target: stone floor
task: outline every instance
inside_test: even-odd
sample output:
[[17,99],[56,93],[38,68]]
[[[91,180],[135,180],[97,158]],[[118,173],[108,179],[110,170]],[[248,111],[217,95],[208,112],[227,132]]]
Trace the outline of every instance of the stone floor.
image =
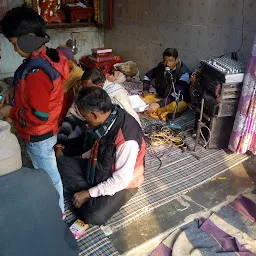
[[177,227],[198,217],[207,217],[210,213],[231,201],[238,195],[255,188],[256,180],[256,157],[252,156],[250,159],[221,175],[217,178],[189,192],[167,204],[157,209],[151,214],[136,222],[110,236],[110,239],[120,254],[128,256],[145,256],[149,255],[162,240]]
[[[210,213],[210,212],[218,209],[222,206],[233,200],[236,196],[252,189],[256,187],[256,156],[252,156],[251,158],[228,171],[217,178],[187,193],[165,205],[156,209],[150,214],[146,216],[141,220],[136,221],[132,224],[118,232],[116,232],[109,237],[111,241],[121,255],[130,256],[148,256],[158,245],[162,240],[178,227],[196,218],[205,216],[206,218]],[[23,166],[32,167],[31,161],[26,152],[24,141],[20,141],[22,152]]]

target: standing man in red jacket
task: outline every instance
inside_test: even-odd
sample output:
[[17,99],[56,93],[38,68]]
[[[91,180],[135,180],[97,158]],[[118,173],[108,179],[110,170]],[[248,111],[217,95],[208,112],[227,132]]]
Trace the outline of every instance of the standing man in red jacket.
[[[9,117],[14,121],[19,137],[26,141],[27,151],[31,158],[33,164],[36,169],[40,168],[46,171],[50,176],[55,187],[59,194],[59,205],[64,215],[64,209],[63,188],[56,162],[55,154],[53,149],[57,139],[56,135],[58,131],[58,119],[61,111],[63,100],[63,80],[67,78],[69,73],[68,61],[61,53],[54,49],[49,49],[45,45],[50,39],[46,32],[46,25],[41,16],[32,9],[28,8],[18,7],[7,12],[0,24],[4,35],[14,47],[14,51],[26,59],[15,72],[13,86],[4,94],[0,105],[7,104],[0,109],[0,115],[4,117]],[[9,104],[14,98],[14,104]]]

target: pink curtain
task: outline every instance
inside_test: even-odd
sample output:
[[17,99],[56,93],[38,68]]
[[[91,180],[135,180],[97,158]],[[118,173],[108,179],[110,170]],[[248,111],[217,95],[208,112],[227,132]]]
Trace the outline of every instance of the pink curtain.
[[254,154],[256,154],[256,37],[255,37],[252,49],[252,55],[249,61],[247,73],[246,73],[238,108],[233,129],[229,143],[229,149],[234,152],[242,154],[246,153],[246,151],[250,151]]

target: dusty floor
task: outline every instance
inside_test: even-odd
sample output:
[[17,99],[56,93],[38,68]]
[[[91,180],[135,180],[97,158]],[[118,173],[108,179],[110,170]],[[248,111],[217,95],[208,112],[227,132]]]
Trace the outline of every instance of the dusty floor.
[[113,236],[109,236],[114,245],[120,253],[120,254],[128,256],[148,256],[159,243],[170,233],[179,226],[196,218],[207,216],[212,211],[216,210],[234,199],[238,195],[255,188],[256,180],[256,156],[252,156],[251,158],[228,171],[217,178],[189,192],[167,204],[155,210],[154,212],[143,219],[136,222],[118,233],[117,231]]
[[[222,205],[226,204],[234,199],[238,195],[248,190],[251,190],[256,187],[256,156],[252,156],[251,158],[228,171],[217,178],[187,193],[165,205],[158,208],[150,214],[128,226],[120,231],[115,233],[109,237],[111,241],[121,255],[132,256],[148,256],[166,236],[179,226],[194,219],[208,214],[216,208],[217,209]],[[22,152],[23,166],[32,167],[32,164],[28,155],[27,155],[24,141],[20,141]]]

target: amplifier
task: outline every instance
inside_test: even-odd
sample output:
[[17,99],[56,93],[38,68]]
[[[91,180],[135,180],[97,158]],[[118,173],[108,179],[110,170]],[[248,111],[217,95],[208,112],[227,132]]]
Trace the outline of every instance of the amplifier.
[[239,99],[242,89],[243,84],[242,82],[238,83],[224,83],[215,79],[211,76],[210,76],[202,70],[201,79],[200,84],[203,90],[208,92],[213,96],[215,97],[217,101],[220,101],[226,99]]
[[243,81],[246,68],[246,64],[240,61],[236,61],[230,58],[224,57],[220,58],[218,58],[207,60],[208,61],[203,60],[201,61],[204,71],[212,76],[216,79],[222,82],[227,83],[238,83]]
[[[216,117],[218,116],[211,117],[209,116],[205,113],[203,113],[203,118],[202,122],[210,129],[211,133],[211,138],[209,143],[206,147],[210,149],[217,148],[228,148],[228,145],[229,141],[232,131],[235,118],[235,116],[221,117]],[[206,140],[210,139],[209,138],[209,133],[207,129],[206,128],[202,128],[202,132]],[[199,108],[196,114],[196,120],[198,120],[200,116],[200,112]],[[197,123],[196,121],[195,124],[195,128],[196,130]]]

